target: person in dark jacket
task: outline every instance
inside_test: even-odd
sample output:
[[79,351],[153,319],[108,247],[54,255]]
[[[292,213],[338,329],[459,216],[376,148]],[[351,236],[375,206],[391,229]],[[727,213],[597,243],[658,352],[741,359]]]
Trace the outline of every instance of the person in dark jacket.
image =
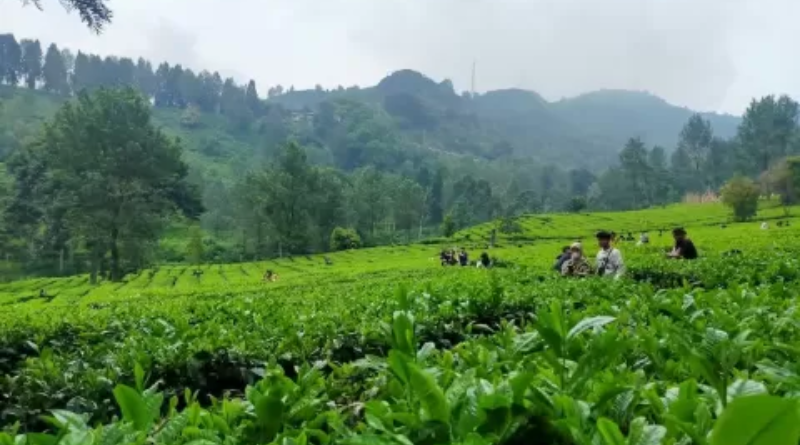
[[570,246],[564,246],[561,253],[556,256],[554,266],[555,270],[560,273],[563,265],[566,261],[570,259],[571,255]]
[[480,255],[480,259],[477,263],[477,267],[480,268],[490,268],[492,265],[492,263],[488,253],[484,252]]
[[673,237],[675,241],[675,244],[672,251],[668,253],[668,257],[675,259],[682,259],[693,260],[698,258],[698,253],[696,248],[691,239],[688,238],[686,230],[682,228],[677,228],[673,230]]
[[460,266],[468,266],[469,264],[468,255],[465,249],[462,247],[458,255],[458,259]]

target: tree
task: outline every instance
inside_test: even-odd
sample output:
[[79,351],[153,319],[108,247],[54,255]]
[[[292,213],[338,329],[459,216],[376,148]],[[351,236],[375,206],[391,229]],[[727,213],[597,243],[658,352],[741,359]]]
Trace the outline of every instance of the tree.
[[736,221],[744,221],[749,219],[756,215],[760,190],[753,180],[743,176],[736,176],[727,182],[721,189],[722,201],[725,205],[731,208]]
[[685,148],[679,146],[673,153],[671,157],[670,170],[671,181],[673,185],[673,190],[675,194],[672,198],[677,200],[684,196],[687,192],[698,191],[697,177],[692,174],[692,160]]
[[631,207],[635,208],[639,208],[650,204],[651,200],[650,195],[650,168],[647,161],[648,152],[640,138],[631,138],[623,149],[619,155],[621,170],[629,185],[632,199]]
[[428,201],[428,216],[430,223],[435,224],[441,223],[443,217],[444,207],[443,209],[444,202],[443,195],[445,171],[441,168],[440,168],[435,171],[430,189],[430,197]]
[[39,40],[21,40],[22,57],[21,64],[25,83],[29,89],[35,89],[37,83],[42,77],[43,52]]
[[781,197],[782,204],[788,209],[788,206],[796,204],[800,199],[800,157],[796,156],[786,158],[775,164],[766,172],[761,177],[762,184],[767,191],[778,193]]
[[655,146],[650,151],[648,155],[648,161],[651,171],[650,181],[651,189],[651,196],[654,204],[664,204],[669,201],[670,181],[667,163],[666,153],[663,147]]
[[590,186],[597,180],[596,176],[589,171],[583,168],[581,169],[574,169],[569,171],[570,191],[573,195],[581,196],[585,196],[588,191]]
[[156,94],[157,86],[157,82],[155,74],[153,71],[152,64],[148,61],[142,58],[139,58],[136,65],[134,76],[137,87],[141,93],[147,97],[152,97]]
[[75,64],[75,55],[68,49],[66,48],[61,51],[62,57],[69,76],[74,72]]
[[41,137],[27,148],[31,158],[43,166],[43,183],[37,187],[34,199],[45,213],[60,215],[73,238],[81,240],[91,253],[92,279],[96,278],[101,261],[110,253],[110,279],[120,280],[126,270],[139,265],[133,259],[143,257],[142,250],[155,243],[168,215],[180,209],[189,217],[196,217],[200,208],[196,190],[186,182],[188,168],[181,158],[182,149],[179,143],[169,138],[152,124],[149,104],[133,89],[115,90],[102,89],[93,94],[81,94],[76,102],[65,104],[45,127]]
[[[89,28],[98,33],[102,31],[104,26],[112,21],[113,14],[109,7],[105,4],[106,0],[61,0],[62,5],[69,11],[76,10],[82,20]],[[22,0],[23,5],[31,4],[41,10],[41,0]]]
[[569,202],[568,207],[568,211],[572,213],[579,213],[587,207],[587,199],[583,196],[574,196]]
[[45,91],[57,94],[66,95],[70,92],[67,76],[67,71],[62,54],[55,44],[51,44],[48,48],[45,58],[42,74],[44,83],[43,87]]
[[453,185],[453,208],[452,213],[462,228],[477,222],[488,221],[493,217],[497,208],[493,199],[493,195],[491,185],[484,179],[475,179],[470,175],[465,175]]
[[347,228],[336,227],[331,234],[330,239],[330,250],[335,251],[358,249],[361,245],[361,238],[355,230]]
[[201,264],[204,260],[205,255],[203,241],[203,234],[201,228],[198,226],[192,226],[189,231],[189,241],[186,248],[186,258],[189,263],[194,265]]
[[304,252],[308,248],[311,222],[311,206],[313,171],[309,165],[305,151],[296,142],[289,142],[282,150],[275,164],[268,172],[266,188],[264,192],[264,198],[266,205],[266,212],[269,216],[279,241],[281,251],[285,250],[291,253]]
[[426,194],[423,188],[418,184],[412,180],[403,177],[396,186],[393,201],[393,211],[396,224],[399,229],[406,231],[407,239],[410,242],[412,229],[416,228],[424,216],[426,201]]
[[220,96],[220,112],[229,118],[232,123],[239,129],[244,129],[253,121],[253,114],[247,105],[246,94],[245,90],[235,84],[233,78],[227,78],[222,86]]
[[74,68],[70,78],[72,89],[76,94],[91,86],[91,63],[88,55],[80,51],[79,50],[75,58]]
[[20,74],[24,73],[21,63],[22,55],[22,51],[20,46],[13,34],[2,34],[0,37],[0,81],[12,86],[16,86],[19,82]]
[[447,238],[451,238],[455,234],[456,230],[456,223],[452,215],[453,214],[448,213],[444,218],[442,225],[442,231],[443,235]]
[[732,177],[736,168],[736,159],[738,155],[736,142],[732,140],[726,140],[718,138],[714,138],[711,143],[709,152],[704,167],[704,176],[708,182],[709,186],[714,189],[719,189],[723,184],[726,179]]
[[386,192],[388,188],[385,177],[376,169],[372,167],[368,167],[359,170],[354,174],[350,208],[355,212],[358,230],[363,234],[374,235],[379,223],[385,220],[389,212],[390,206],[390,198]]
[[207,71],[203,71],[199,74],[198,78],[200,85],[200,94],[195,100],[202,110],[209,113],[217,113],[219,109],[220,96],[223,83],[221,78],[218,73],[211,73]]
[[245,96],[245,100],[250,111],[256,116],[260,115],[262,110],[262,106],[261,101],[258,95],[256,84],[254,80],[250,80],[247,86]]
[[702,168],[708,156],[713,138],[713,132],[709,121],[703,119],[700,114],[693,114],[681,130],[678,146],[685,150],[692,163],[693,170],[695,175],[701,175]]
[[745,156],[748,160],[748,173],[756,175],[767,170],[777,161],[788,155],[792,141],[797,132],[798,108],[798,103],[787,96],[782,96],[778,99],[771,95],[758,100],[753,100],[746,111],[737,132],[737,137]]
[[348,181],[344,174],[332,168],[316,168],[313,174],[312,193],[312,211],[314,223],[317,228],[316,233],[319,240],[319,245],[322,249],[330,245],[330,235],[335,227],[346,224],[347,203],[346,198],[346,190],[349,186]]

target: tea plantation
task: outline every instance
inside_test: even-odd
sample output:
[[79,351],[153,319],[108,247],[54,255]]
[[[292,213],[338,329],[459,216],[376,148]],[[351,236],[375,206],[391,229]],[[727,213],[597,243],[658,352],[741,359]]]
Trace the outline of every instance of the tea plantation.
[[[797,444],[800,437],[800,313],[800,222],[776,207],[762,208],[757,218],[769,221],[769,230],[760,230],[760,221],[732,224],[721,205],[680,205],[629,213],[534,216],[522,219],[511,233],[497,233],[495,248],[486,248],[496,224],[474,227],[445,242],[379,248],[245,264],[158,267],[129,277],[126,282],[88,285],[88,277],[44,278],[0,284],[0,427],[0,444],[529,444],[653,445],[658,444]],[[626,278],[562,279],[551,267],[561,247],[581,237],[591,258],[596,251],[594,231],[650,232],[650,245],[618,242],[627,266]],[[439,266],[438,250],[455,245],[467,247],[474,261],[484,249],[496,260],[491,270]],[[672,244],[669,228],[685,225],[702,256],[694,262],[667,260],[664,253]],[[279,274],[279,281],[264,283],[261,278],[267,268]]]

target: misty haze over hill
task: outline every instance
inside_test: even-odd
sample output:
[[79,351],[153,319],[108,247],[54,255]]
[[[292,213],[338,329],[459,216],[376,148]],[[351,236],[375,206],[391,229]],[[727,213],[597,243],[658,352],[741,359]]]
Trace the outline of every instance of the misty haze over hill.
[[294,85],[301,90],[319,83],[327,89],[343,86],[373,84],[395,69],[408,67],[438,78],[452,78],[457,91],[470,89],[472,62],[477,62],[477,91],[517,88],[537,91],[551,101],[605,88],[649,91],[673,103],[703,111],[720,109],[740,116],[752,98],[784,92],[800,98],[800,60],[786,56],[796,34],[795,18],[800,14],[800,3],[790,0],[691,0],[529,1],[495,0],[372,1],[366,0],[273,0],[235,0],[233,8],[217,0],[113,0],[114,22],[99,38],[55,3],[42,11],[11,1],[0,2],[0,30],[88,52],[179,63],[196,70],[212,67],[245,83],[251,77],[260,85]]
[[[551,103],[532,90],[510,89],[491,91],[470,98],[467,94],[457,95],[449,79],[437,82],[413,70],[400,70],[383,79],[374,87],[334,91],[306,90],[288,92],[269,100],[295,110],[314,109],[323,101],[341,98],[353,98],[382,105],[407,130],[424,130],[432,132],[457,123],[462,134],[477,132],[494,134],[497,139],[508,141],[515,156],[528,156],[567,167],[597,168],[616,161],[616,155],[630,137],[637,137],[647,144],[661,146],[670,151],[676,146],[679,132],[694,111],[675,106],[650,93],[619,90],[605,90],[588,93]],[[733,136],[740,121],[739,117],[704,112],[703,117],[710,121],[716,136],[727,139]],[[441,140],[440,150],[460,152]]]

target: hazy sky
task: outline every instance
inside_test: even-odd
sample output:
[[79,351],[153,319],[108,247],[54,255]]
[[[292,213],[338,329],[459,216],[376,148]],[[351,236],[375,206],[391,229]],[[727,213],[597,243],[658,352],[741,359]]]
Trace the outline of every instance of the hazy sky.
[[202,69],[217,70],[243,81],[254,77],[263,95],[270,84],[308,88],[318,83],[326,87],[373,84],[392,71],[403,68],[416,69],[436,79],[451,78],[459,90],[469,89],[472,61],[477,61],[477,90],[518,87],[534,90],[551,100],[601,88],[620,88],[651,91],[676,104],[704,110],[719,110],[740,114],[753,96],[787,93],[800,98],[800,60],[793,51],[798,34],[795,22],[800,13],[800,0],[271,0],[111,0],[116,19],[100,37],[85,28],[75,14],[68,15],[55,0],[43,0],[47,8],[43,13],[32,7],[21,7],[21,0],[0,0],[0,30],[84,51],[170,61]]

